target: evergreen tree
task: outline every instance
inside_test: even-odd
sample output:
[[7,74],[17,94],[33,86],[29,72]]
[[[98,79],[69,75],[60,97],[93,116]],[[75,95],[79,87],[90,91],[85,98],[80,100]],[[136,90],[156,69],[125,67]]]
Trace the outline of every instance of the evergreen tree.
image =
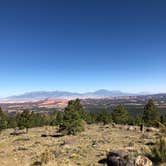
[[7,119],[8,123],[7,127],[10,128],[16,128],[17,126],[16,116],[11,116],[13,117],[8,117]]
[[165,116],[163,115],[160,116],[160,121],[162,124],[166,124],[166,114]]
[[83,116],[82,111],[83,113],[82,105],[80,103],[79,99],[77,99],[75,100],[69,101],[68,105],[65,109],[63,117],[63,120],[60,126],[59,130],[65,134],[71,134],[75,135],[78,132],[80,132],[84,130],[84,125]]
[[76,110],[80,115],[82,119],[86,120],[86,117],[87,113],[85,112],[80,100],[81,99],[75,99],[77,100],[73,100],[69,101],[68,105],[65,110]]
[[59,111],[56,116],[56,123],[54,124],[59,125],[63,122],[63,112],[61,112]]
[[2,131],[2,130],[7,128],[7,118],[5,114],[2,110],[0,106],[0,131]]
[[33,127],[33,118],[31,117],[34,117],[30,115],[32,115],[30,111],[28,110],[24,110],[22,113],[17,115],[18,126],[21,130],[22,129],[26,128],[26,132],[28,133],[28,129],[32,127]]
[[85,121],[86,121],[87,124],[91,124],[96,122],[97,116],[97,114],[96,113],[88,112],[90,113],[87,112]]
[[129,114],[127,110],[125,109],[123,105],[119,104],[121,105],[119,105],[113,110],[112,114],[112,118],[114,122],[120,124],[124,124],[128,123],[129,118]]
[[140,125],[142,122],[142,116],[139,114],[135,115],[137,116],[129,116],[128,124],[131,125]]
[[97,115],[97,119],[96,120],[97,122],[101,122],[105,125],[111,122],[112,121],[112,117],[110,112],[107,112],[109,111],[105,109],[107,108],[103,108]]
[[147,103],[144,108],[143,119],[144,123],[148,126],[156,126],[157,122],[160,121],[160,115],[156,108],[156,107],[153,100],[151,98]]

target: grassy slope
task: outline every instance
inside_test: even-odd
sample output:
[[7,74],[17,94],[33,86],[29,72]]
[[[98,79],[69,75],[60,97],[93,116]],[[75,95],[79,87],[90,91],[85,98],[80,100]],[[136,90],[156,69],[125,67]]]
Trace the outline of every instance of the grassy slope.
[[[36,161],[40,161],[41,155],[46,149],[50,151],[49,153],[53,155],[54,154],[53,158],[49,157],[50,162],[45,165],[50,166],[66,166],[68,165],[73,166],[77,165],[88,166],[95,166],[102,165],[98,163],[99,160],[104,158],[107,152],[111,149],[130,149],[132,152],[135,148],[139,153],[143,147],[144,139],[140,139],[141,133],[134,131],[128,131],[123,129],[113,128],[111,126],[91,125],[87,125],[85,131],[81,133],[76,136],[67,136],[56,138],[48,137],[43,139],[40,135],[46,131],[52,133],[56,131],[55,127],[51,127],[35,128],[29,130],[29,134],[22,135],[18,136],[10,136],[9,134],[12,130],[7,130],[3,132],[0,136],[0,161],[3,166],[8,166],[12,165],[17,166],[29,166]],[[131,150],[129,145],[131,143],[135,143]],[[65,141],[67,142],[64,146],[63,143]]]

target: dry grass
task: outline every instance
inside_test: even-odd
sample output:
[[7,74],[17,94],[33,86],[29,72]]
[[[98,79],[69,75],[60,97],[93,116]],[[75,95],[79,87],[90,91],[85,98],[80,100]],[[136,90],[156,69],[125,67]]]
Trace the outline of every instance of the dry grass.
[[[87,125],[85,131],[81,133],[76,136],[67,136],[55,138],[53,137],[41,137],[41,135],[47,131],[49,133],[55,133],[56,129],[55,127],[50,127],[34,128],[29,130],[29,134],[27,134],[16,136],[10,136],[9,134],[12,130],[7,130],[2,132],[0,136],[0,157],[1,165],[6,166],[30,166],[37,161],[38,163],[42,162],[42,165],[47,166],[75,166],[79,165],[84,166],[98,166],[102,165],[97,162],[105,157],[107,152],[112,149],[125,149],[131,152],[131,154],[137,153],[141,153],[147,147],[143,144],[149,140],[141,137],[142,134],[136,131],[128,131],[123,129],[115,128],[110,127],[112,126],[92,125]],[[152,135],[149,136],[152,138]]]

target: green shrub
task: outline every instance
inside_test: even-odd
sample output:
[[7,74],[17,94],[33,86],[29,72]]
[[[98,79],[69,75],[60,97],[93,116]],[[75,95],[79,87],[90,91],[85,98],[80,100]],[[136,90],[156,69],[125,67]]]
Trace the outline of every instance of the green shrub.
[[162,137],[158,140],[157,140],[155,145],[151,147],[151,152],[150,156],[154,161],[159,162],[166,162],[166,138],[164,137]]

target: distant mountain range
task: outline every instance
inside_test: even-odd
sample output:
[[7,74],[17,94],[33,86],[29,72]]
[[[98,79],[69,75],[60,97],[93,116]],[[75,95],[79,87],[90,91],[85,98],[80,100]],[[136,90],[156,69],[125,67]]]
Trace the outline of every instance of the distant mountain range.
[[94,92],[79,93],[64,91],[38,91],[30,92],[19,95],[11,96],[4,99],[7,100],[19,100],[34,99],[38,99],[55,98],[71,98],[75,97],[86,98],[90,97],[91,98],[96,98],[109,97],[126,96],[132,96],[145,95],[145,93],[141,94],[143,93],[136,94],[132,93],[127,93],[119,91],[112,91],[104,89],[101,89]]
[[141,96],[145,98],[152,97],[157,98],[161,98],[166,97],[166,93],[155,94],[151,94],[147,92],[135,93],[127,93],[120,91],[112,91],[104,89],[102,89],[92,92],[79,93],[75,92],[61,91],[40,91],[28,92],[20,95],[10,96],[5,98],[1,98],[0,101],[1,103],[15,102],[19,101],[20,102],[34,102],[51,98],[58,99],[68,99],[68,100],[76,98],[86,99],[87,98],[101,98],[118,97],[137,96]]

